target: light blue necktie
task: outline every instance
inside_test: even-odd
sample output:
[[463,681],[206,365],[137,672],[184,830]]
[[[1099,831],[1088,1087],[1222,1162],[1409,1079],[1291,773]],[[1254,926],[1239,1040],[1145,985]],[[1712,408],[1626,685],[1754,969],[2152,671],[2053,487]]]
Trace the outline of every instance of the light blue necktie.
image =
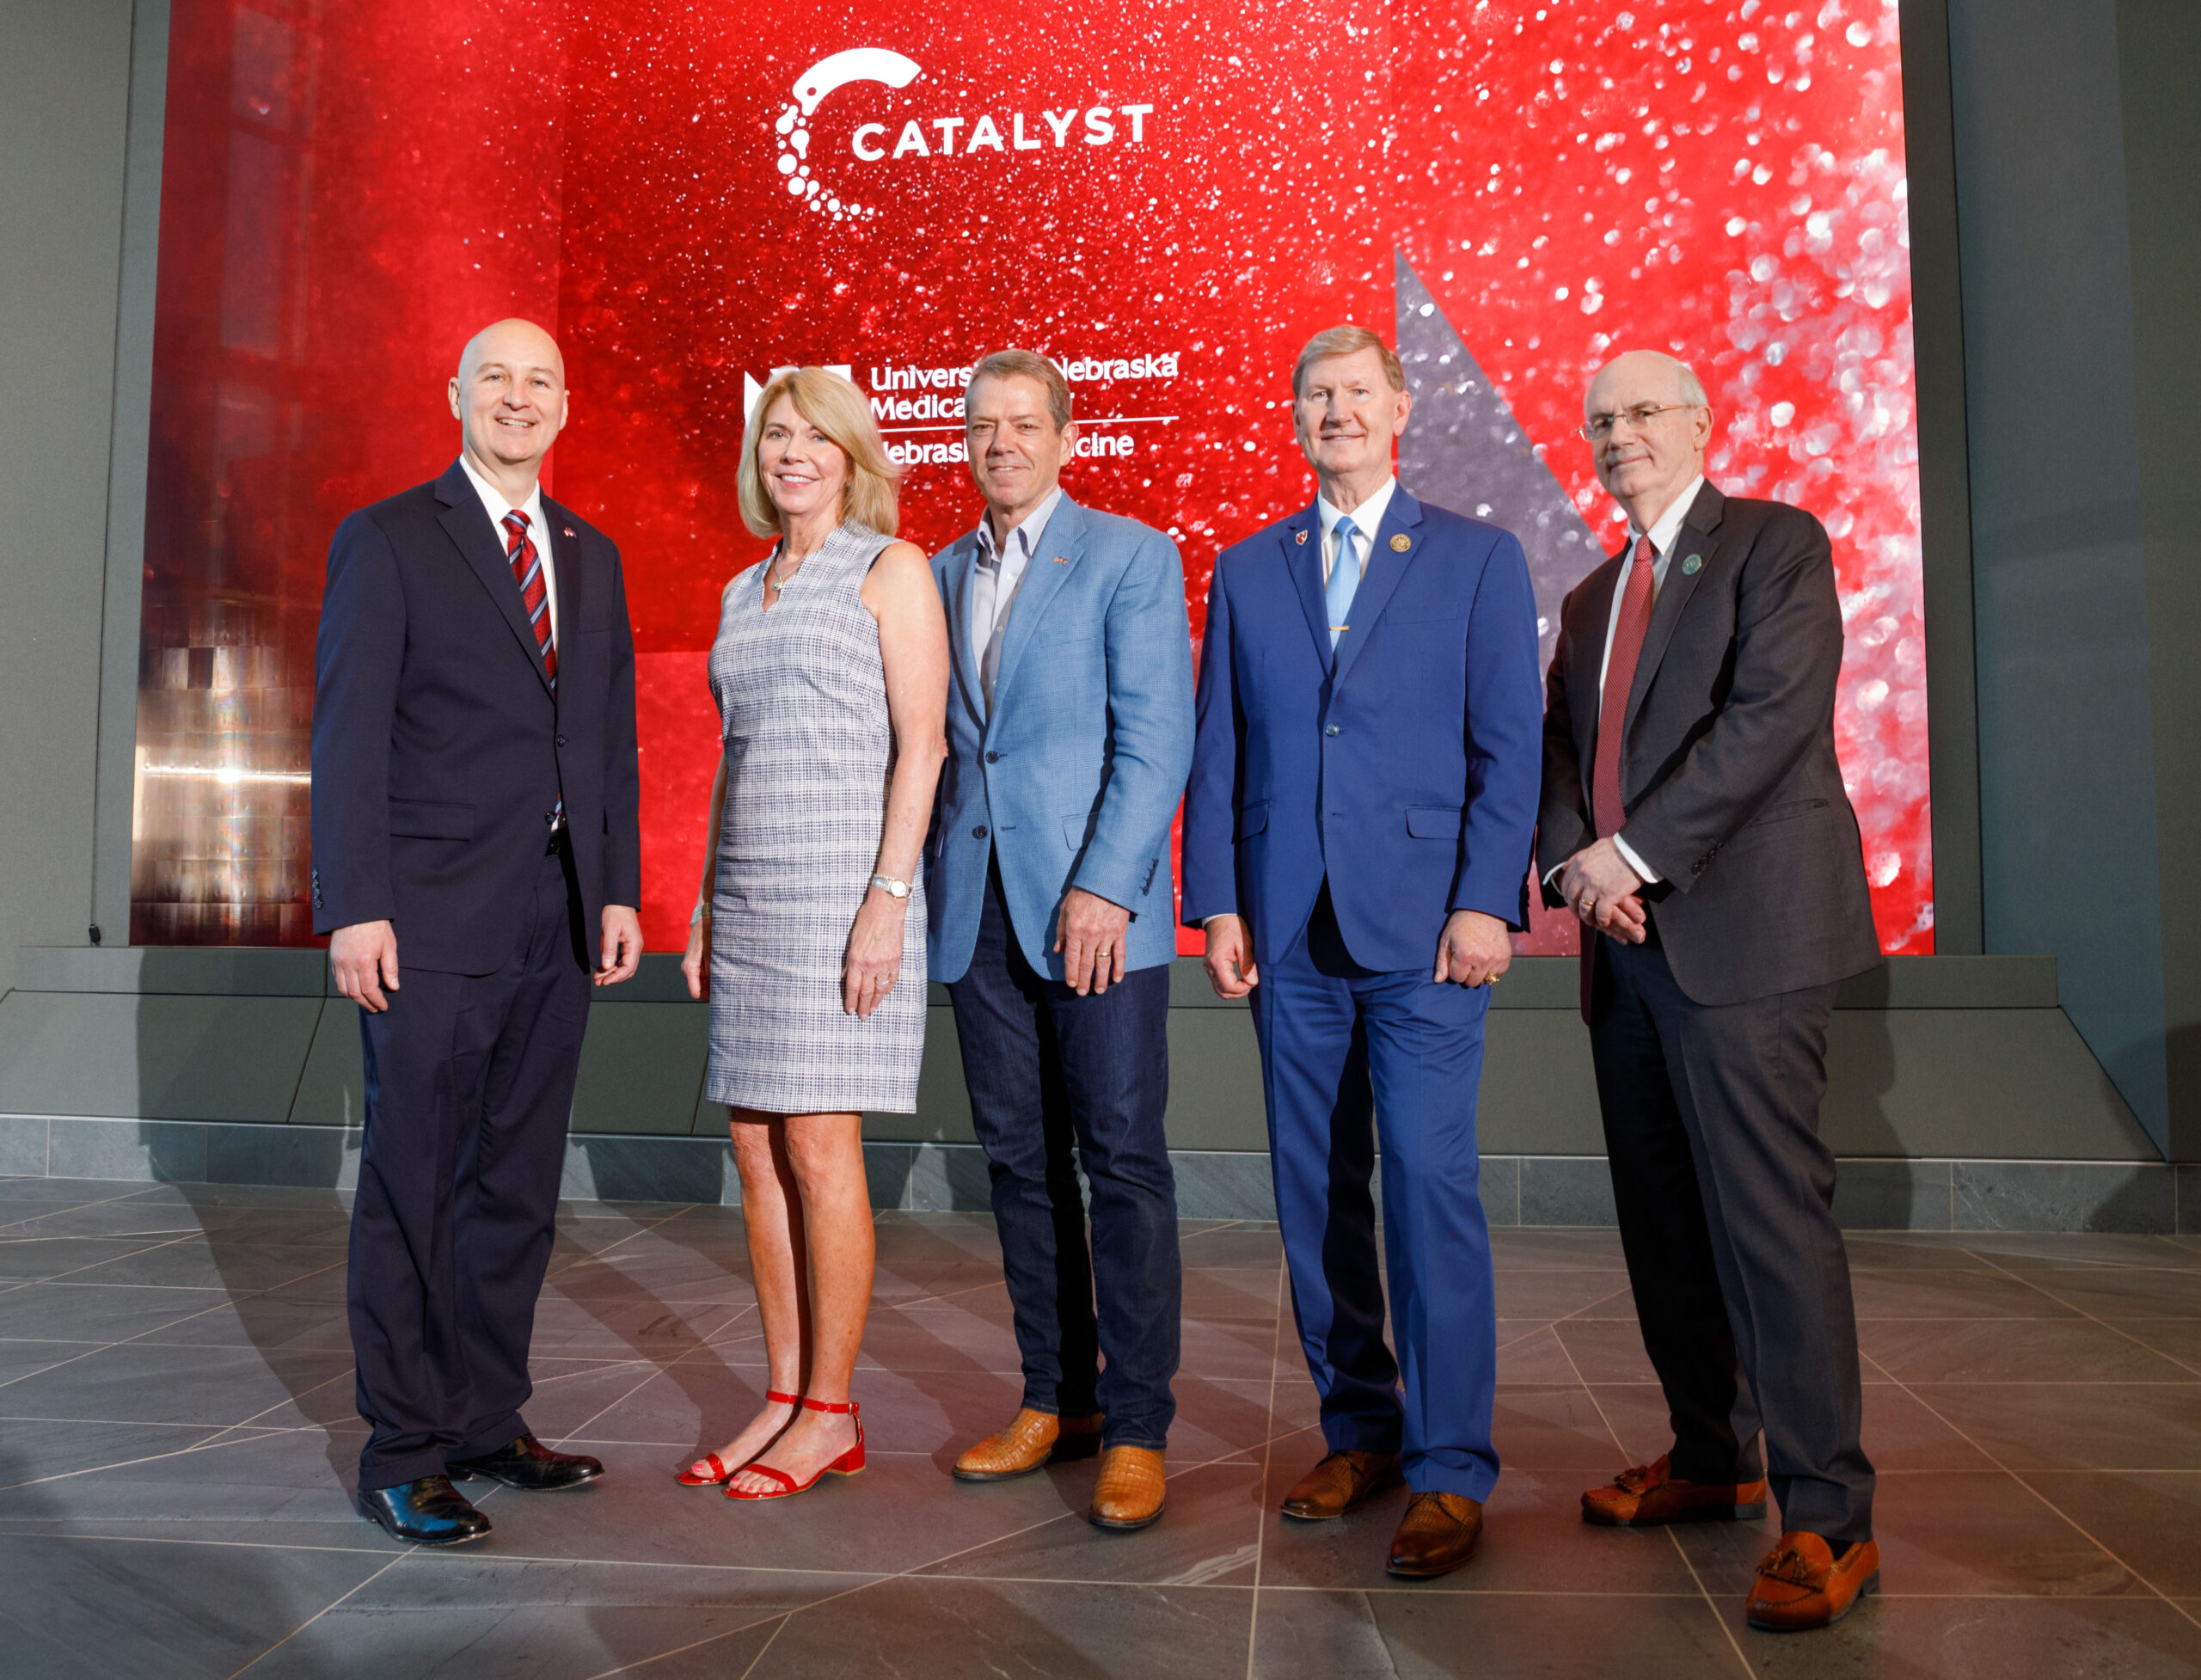
[[1348,615],[1360,580],[1360,568],[1354,557],[1351,541],[1358,530],[1349,517],[1340,518],[1333,530],[1338,539],[1336,553],[1326,592],[1326,608],[1330,626],[1330,643],[1333,651],[1350,622]]

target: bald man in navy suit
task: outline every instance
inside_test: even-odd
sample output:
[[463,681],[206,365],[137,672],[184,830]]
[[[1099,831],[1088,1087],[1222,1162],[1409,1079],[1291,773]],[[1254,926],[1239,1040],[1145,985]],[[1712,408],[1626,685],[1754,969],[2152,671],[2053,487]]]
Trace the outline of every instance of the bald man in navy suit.
[[598,1461],[543,1448],[523,1422],[534,1308],[547,1267],[570,1107],[592,989],[631,977],[641,950],[634,653],[619,555],[609,539],[540,491],[539,471],[568,411],[561,355],[550,336],[526,321],[503,321],[470,340],[447,393],[463,450],[441,477],[350,515],[333,540],[320,625],[312,743],[313,908],[340,992],[360,1005],[367,1111],[350,1247],[348,1300],[360,1412],[372,1427],[359,1462],[361,1512],[409,1542],[448,1545],[486,1536],[490,1524],[451,1481],[479,1477],[533,1491],[576,1487],[602,1474]]

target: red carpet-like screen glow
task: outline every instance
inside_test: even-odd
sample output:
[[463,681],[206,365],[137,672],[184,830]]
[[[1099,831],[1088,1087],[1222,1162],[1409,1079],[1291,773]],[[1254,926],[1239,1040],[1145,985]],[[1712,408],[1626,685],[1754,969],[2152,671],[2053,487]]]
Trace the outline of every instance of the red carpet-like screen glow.
[[[1576,426],[1588,377],[1619,348],[1663,347],[1696,366],[1716,411],[1713,476],[1731,492],[1799,502],[1832,533],[1848,635],[1837,727],[1885,948],[1932,950],[1932,866],[1899,45],[1893,3],[1335,3],[1274,7],[1110,0],[1035,13],[944,0],[920,9],[866,0],[791,13],[715,0],[524,0],[494,7],[418,0],[332,9],[280,0],[175,0],[163,198],[133,936],[155,941],[303,942],[305,755],[314,619],[328,536],[344,512],[439,471],[457,447],[442,388],[470,330],[508,312],[537,318],[563,340],[575,404],[551,487],[622,544],[641,653],[647,933],[653,948],[677,948],[696,889],[716,731],[702,671],[723,584],[763,550],[739,525],[733,486],[747,391],[791,362],[844,367],[907,463],[902,532],[931,548],[973,523],[979,503],[959,459],[960,371],[990,348],[1035,346],[1066,365],[1084,435],[1070,494],[1169,530],[1183,551],[1194,631],[1216,552],[1312,497],[1287,419],[1290,359],[1314,330],[1351,319],[1396,336],[1419,402],[1401,474],[1419,497],[1509,524],[1528,546],[1548,647],[1560,597],[1618,536]],[[1572,950],[1573,923],[1540,921],[1524,948]]]

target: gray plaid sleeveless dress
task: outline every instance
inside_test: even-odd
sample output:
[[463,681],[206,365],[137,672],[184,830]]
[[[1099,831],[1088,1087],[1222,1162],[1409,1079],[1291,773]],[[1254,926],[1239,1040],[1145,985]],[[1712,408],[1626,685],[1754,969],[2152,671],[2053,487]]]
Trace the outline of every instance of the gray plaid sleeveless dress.
[[727,587],[708,673],[721,719],[726,782],[713,902],[708,1100],[776,1113],[856,1111],[915,1113],[926,1002],[925,910],[921,879],[907,904],[903,960],[894,990],[867,1021],[843,1011],[841,975],[848,936],[875,866],[894,751],[876,622],[858,597],[870,567],[892,539],[852,521],[840,526],[790,579],[769,612],[761,604],[769,561],[740,573]]

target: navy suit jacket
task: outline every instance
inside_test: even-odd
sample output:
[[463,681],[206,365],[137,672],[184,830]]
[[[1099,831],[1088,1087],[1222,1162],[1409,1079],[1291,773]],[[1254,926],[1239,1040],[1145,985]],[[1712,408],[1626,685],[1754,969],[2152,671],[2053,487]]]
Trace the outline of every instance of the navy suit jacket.
[[1327,874],[1340,929],[1354,960],[1377,972],[1431,968],[1445,917],[1454,910],[1475,909],[1521,928],[1539,783],[1542,714],[1533,592],[1521,544],[1502,529],[1419,502],[1399,487],[1382,522],[1333,664],[1315,511],[1310,507],[1224,551],[1212,573],[1197,702],[1197,748],[1183,817],[1184,921],[1192,926],[1216,912],[1236,912],[1249,919],[1257,962],[1282,958],[1301,935]]
[[603,905],[640,905],[639,794],[633,643],[618,551],[607,537],[546,495],[542,503],[558,594],[558,678],[554,692],[500,536],[457,462],[439,478],[349,515],[332,543],[319,628],[312,739],[312,889],[316,932],[387,918],[395,925],[401,967],[474,974],[492,972],[512,959],[542,866],[551,815],[563,794],[591,965],[596,961]]

